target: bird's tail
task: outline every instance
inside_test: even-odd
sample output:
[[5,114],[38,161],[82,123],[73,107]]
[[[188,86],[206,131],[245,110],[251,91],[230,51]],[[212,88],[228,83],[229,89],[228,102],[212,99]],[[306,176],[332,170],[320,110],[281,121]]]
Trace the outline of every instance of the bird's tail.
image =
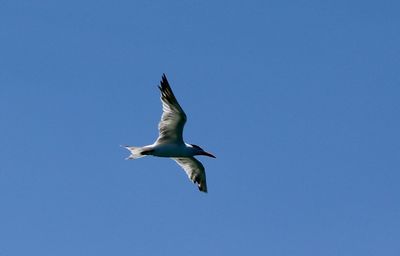
[[131,155],[130,155],[125,159],[128,160],[136,159],[146,156],[145,154],[141,154],[145,151],[145,149],[141,147],[127,146],[122,146],[124,147],[130,151]]

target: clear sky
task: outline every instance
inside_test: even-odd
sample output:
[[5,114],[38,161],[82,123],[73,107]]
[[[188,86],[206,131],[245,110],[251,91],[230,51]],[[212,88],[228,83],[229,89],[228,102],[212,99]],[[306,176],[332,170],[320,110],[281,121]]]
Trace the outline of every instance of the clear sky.
[[[2,0],[0,8],[0,256],[36,255],[45,256],[97,255],[194,255],[279,255],[283,256],[338,255],[400,255],[400,7],[398,1],[112,1],[95,0],[42,1]],[[197,144],[216,155],[217,159],[198,157],[206,167],[209,194],[200,193],[176,163],[168,159],[148,157],[132,161],[123,160],[129,155],[119,144],[146,145],[156,140],[161,107],[157,85],[164,71],[188,118],[184,135],[187,142]]]

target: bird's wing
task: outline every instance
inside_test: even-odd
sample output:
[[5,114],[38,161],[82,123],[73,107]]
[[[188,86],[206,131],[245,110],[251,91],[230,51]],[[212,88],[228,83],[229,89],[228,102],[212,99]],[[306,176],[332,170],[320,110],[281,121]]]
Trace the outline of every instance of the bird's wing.
[[190,179],[191,180],[198,186],[199,190],[203,192],[207,192],[206,176],[204,167],[201,162],[196,159],[193,157],[184,157],[180,158],[173,158],[184,170]]
[[186,115],[176,99],[169,84],[165,74],[163,74],[160,84],[159,88],[161,92],[161,97],[163,112],[161,119],[158,126],[159,130],[159,136],[156,142],[160,144],[165,143],[183,143],[183,130],[186,120]]

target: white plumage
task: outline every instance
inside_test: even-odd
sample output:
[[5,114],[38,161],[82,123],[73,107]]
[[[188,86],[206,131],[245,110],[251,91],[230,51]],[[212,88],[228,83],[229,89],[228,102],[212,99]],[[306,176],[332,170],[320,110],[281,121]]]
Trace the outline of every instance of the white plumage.
[[197,145],[185,143],[183,139],[183,129],[186,122],[186,115],[176,99],[164,73],[159,88],[161,93],[161,97],[163,112],[158,127],[159,131],[159,135],[157,139],[153,144],[141,147],[125,146],[132,154],[126,159],[136,159],[148,155],[160,157],[169,157],[176,161],[184,170],[188,176],[194,183],[198,185],[199,190],[203,192],[207,192],[206,176],[204,166],[193,156],[198,155],[203,155],[215,158],[213,155],[205,151]]

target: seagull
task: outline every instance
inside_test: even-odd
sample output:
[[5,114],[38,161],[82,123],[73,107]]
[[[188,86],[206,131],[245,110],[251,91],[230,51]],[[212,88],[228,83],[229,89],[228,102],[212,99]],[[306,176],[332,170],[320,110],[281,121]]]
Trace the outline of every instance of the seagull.
[[159,134],[157,139],[153,144],[141,147],[129,146],[124,147],[130,151],[130,156],[126,158],[127,160],[136,159],[150,155],[152,156],[172,158],[186,173],[191,181],[197,185],[200,191],[207,193],[207,189],[205,169],[201,162],[193,157],[197,155],[202,155],[214,158],[217,158],[210,153],[205,151],[200,147],[194,144],[185,143],[183,139],[183,129],[187,119],[185,113],[176,99],[165,74],[163,74],[159,87],[161,94],[161,99],[163,112],[158,126]]

